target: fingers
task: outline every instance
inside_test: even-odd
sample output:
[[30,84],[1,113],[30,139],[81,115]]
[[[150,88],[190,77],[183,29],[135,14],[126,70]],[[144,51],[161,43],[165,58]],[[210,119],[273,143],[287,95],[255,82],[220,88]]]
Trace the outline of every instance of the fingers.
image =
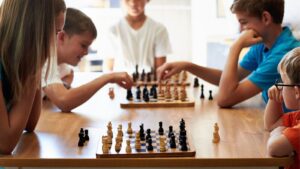
[[157,76],[159,81],[162,81],[168,79],[173,75],[176,74],[176,69],[175,69],[173,64],[171,63],[167,63],[165,64],[159,68],[157,70]]
[[280,90],[279,90],[274,86],[270,88],[268,92],[269,99],[272,100],[276,101],[277,102],[282,102],[283,100],[282,94]]

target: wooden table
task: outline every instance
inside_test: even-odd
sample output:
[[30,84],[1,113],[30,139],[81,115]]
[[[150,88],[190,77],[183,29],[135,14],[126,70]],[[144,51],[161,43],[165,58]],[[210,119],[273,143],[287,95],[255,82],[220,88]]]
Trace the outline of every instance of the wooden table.
[[[263,112],[264,106],[259,96],[236,106],[232,109],[219,109],[215,101],[203,100],[198,99],[200,88],[195,89],[191,88],[191,96],[195,96],[196,103],[195,107],[189,108],[159,108],[137,109],[121,109],[119,103],[121,99],[125,99],[125,90],[120,90],[120,93],[116,87],[116,96],[114,100],[110,100],[108,96],[108,85],[100,91],[87,102],[73,111],[73,113],[62,113],[49,102],[43,102],[45,103],[36,131],[33,133],[23,135],[17,147],[11,155],[0,156],[0,166],[17,167],[125,167],[227,167],[240,166],[238,167],[255,166],[265,167],[272,166],[284,166],[292,163],[293,159],[288,157],[282,158],[275,158],[267,156],[266,145],[269,133],[263,130]],[[170,125],[177,126],[181,118],[185,119],[188,131],[192,136],[192,140],[193,144],[196,149],[196,158],[149,158],[127,159],[97,159],[96,156],[97,145],[102,133],[106,130],[107,123],[111,121],[116,129],[118,124],[123,124],[124,131],[127,127],[127,122],[132,121],[133,127],[137,129],[140,124],[144,122],[145,128],[158,128],[158,122],[163,120],[165,128]],[[90,140],[87,145],[82,148],[78,148],[78,132],[81,127],[89,129],[90,135]],[[75,77],[75,86],[98,76],[98,74],[91,73],[87,74],[83,73],[77,73]],[[221,141],[217,144],[212,144],[213,132],[213,126],[216,121],[219,124]],[[216,88],[211,87],[214,91],[216,94]],[[205,89],[208,97],[208,89]]]

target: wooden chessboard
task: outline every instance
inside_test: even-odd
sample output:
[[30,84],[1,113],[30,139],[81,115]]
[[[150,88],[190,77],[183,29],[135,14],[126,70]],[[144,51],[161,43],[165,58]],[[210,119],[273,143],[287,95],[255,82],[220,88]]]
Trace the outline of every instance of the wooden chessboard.
[[[191,143],[191,139],[187,134],[187,144],[188,150],[186,151],[181,151],[180,148],[181,148],[179,144],[179,136],[178,132],[175,132],[176,148],[172,149],[170,148],[168,135],[168,131],[165,131],[165,135],[167,138],[167,145],[166,143],[167,151],[165,152],[160,152],[159,141],[159,136],[158,132],[152,130],[151,133],[152,139],[153,151],[148,151],[146,147],[146,141],[141,141],[141,149],[136,151],[135,146],[135,132],[131,134],[124,133],[122,145],[120,152],[116,152],[115,149],[115,141],[113,138],[113,143],[110,150],[107,154],[102,153],[102,140],[100,139],[97,150],[96,155],[97,158],[145,158],[150,157],[148,158],[159,157],[194,157],[196,153],[195,149]],[[130,139],[128,140],[130,140],[132,151],[131,153],[126,153],[126,140]],[[116,135],[116,133],[113,134]]]
[[121,108],[147,108],[164,107],[194,107],[195,103],[194,101],[187,100],[183,101],[177,100],[170,100],[170,101],[154,99],[150,99],[150,101],[148,102],[143,101],[134,99],[136,100],[131,101],[127,101],[127,100],[121,103],[120,104]]
[[[157,99],[153,98],[153,96],[149,96],[149,100],[148,102],[144,101],[142,96],[141,95],[141,99],[137,99],[136,96],[137,87],[132,90],[133,96],[132,100],[121,100],[120,107],[123,108],[147,108],[166,107],[192,107],[195,105],[195,101],[191,100],[188,95],[184,100],[180,100],[179,98],[175,100],[173,94],[171,94],[171,98],[167,99],[165,98],[165,94],[162,96],[159,95],[159,92]],[[168,89],[171,91],[169,92],[174,92],[173,89]],[[149,91],[149,87],[147,87],[148,89]],[[143,89],[140,90],[143,91]],[[162,87],[165,88],[167,87]]]

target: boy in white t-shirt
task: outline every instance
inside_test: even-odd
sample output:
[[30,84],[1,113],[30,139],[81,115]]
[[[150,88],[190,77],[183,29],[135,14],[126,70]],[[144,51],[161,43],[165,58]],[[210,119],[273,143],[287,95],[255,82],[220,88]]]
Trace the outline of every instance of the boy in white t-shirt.
[[101,88],[108,83],[116,83],[125,88],[130,88],[133,83],[129,75],[125,72],[105,74],[88,83],[76,88],[70,88],[73,78],[73,71],[67,66],[69,65],[76,66],[83,57],[88,54],[88,48],[97,36],[97,31],[94,24],[90,18],[80,11],[72,8],[68,8],[67,11],[65,25],[63,31],[58,33],[57,38],[57,60],[53,60],[53,67],[46,78],[46,66],[44,67],[42,81],[42,86],[44,93],[47,97],[49,99],[64,112],[68,112],[87,101],[91,97]]
[[104,69],[107,71],[125,71],[130,73],[135,72],[136,65],[138,65],[140,73],[144,68],[146,72],[150,72],[151,68],[155,69],[166,62],[166,57],[171,51],[171,47],[167,30],[163,25],[157,22],[145,15],[145,7],[149,0],[122,0],[122,3],[127,12],[126,16],[110,28],[109,33],[109,42],[104,52],[105,57],[104,62]]

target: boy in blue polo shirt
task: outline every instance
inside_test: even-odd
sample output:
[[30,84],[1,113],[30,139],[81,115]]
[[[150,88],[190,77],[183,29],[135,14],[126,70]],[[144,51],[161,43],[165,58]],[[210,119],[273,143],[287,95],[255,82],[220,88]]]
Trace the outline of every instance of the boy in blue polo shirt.
[[[175,62],[165,64],[158,69],[158,78],[162,80],[166,79],[183,70],[188,71],[206,81],[215,85],[219,85],[219,91],[217,99],[218,105],[221,107],[230,107],[256,95],[261,92],[265,101],[268,101],[267,91],[274,83],[276,79],[280,77],[279,73],[277,71],[277,65],[285,54],[296,47],[300,47],[300,42],[294,38],[289,28],[281,26],[284,13],[284,0],[234,0],[231,10],[236,16],[240,24],[241,35],[233,44],[230,48],[229,55],[224,70],[220,70],[201,66],[188,62]],[[238,64],[239,60],[239,56],[242,49],[251,46],[250,50],[244,57],[242,61]]]

